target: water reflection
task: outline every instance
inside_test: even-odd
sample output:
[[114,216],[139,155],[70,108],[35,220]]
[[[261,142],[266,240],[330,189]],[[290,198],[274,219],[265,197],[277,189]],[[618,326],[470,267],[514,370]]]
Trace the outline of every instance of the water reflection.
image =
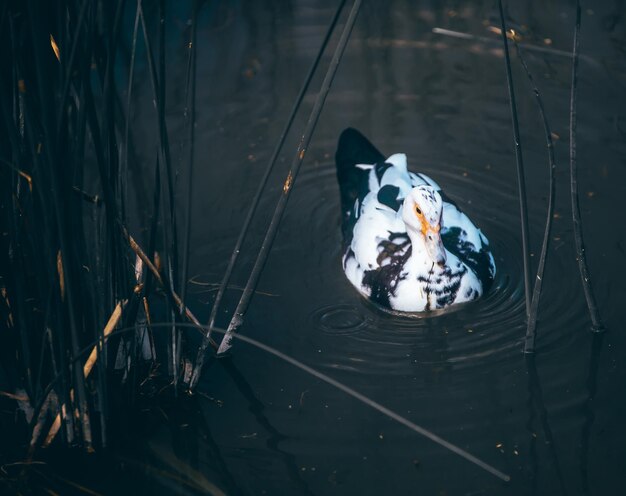
[[584,494],[590,494],[589,473],[589,454],[591,442],[592,429],[595,419],[595,408],[593,403],[597,393],[597,378],[600,362],[600,355],[602,350],[605,333],[594,333],[592,339],[590,351],[587,382],[586,380],[587,396],[583,406],[584,418],[585,420],[581,432],[581,464],[580,471],[582,479],[582,489]]
[[531,464],[532,468],[531,477],[533,489],[533,494],[537,494],[539,471],[541,464],[538,457],[536,443],[541,439],[537,436],[535,423],[536,415],[538,415],[540,424],[543,434],[544,442],[548,449],[552,467],[555,472],[559,483],[560,493],[566,495],[567,493],[559,459],[558,452],[550,424],[547,410],[545,405],[541,381],[537,370],[535,356],[526,354],[525,359],[528,375],[528,403],[529,415],[527,425],[530,436],[530,444]]
[[[302,478],[301,472],[295,462],[295,456],[279,447],[282,441],[289,438],[281,433],[269,420],[265,414],[265,406],[257,397],[253,389],[229,358],[218,359],[219,363],[227,373],[239,392],[245,399],[248,405],[249,412],[252,413],[257,423],[269,436],[266,442],[267,447],[271,452],[275,453],[282,462],[288,477],[300,494],[313,495],[307,484]],[[273,473],[271,477],[277,477]]]
[[[619,456],[603,455],[594,463],[596,437],[591,434],[597,418],[597,379],[608,366],[600,360],[604,337],[594,337],[589,357],[585,308],[577,279],[566,195],[557,193],[552,249],[547,262],[535,359],[522,357],[521,347],[525,328],[517,206],[509,118],[500,47],[482,42],[495,16],[493,1],[448,3],[398,0],[365,3],[295,187],[283,224],[242,332],[289,354],[442,435],[497,466],[509,465],[514,480],[507,487],[435,446],[424,443],[349,399],[243,346],[236,348],[234,360],[208,366],[199,392],[224,399],[223,406],[194,399],[175,421],[188,427],[171,429],[172,452],[229,494],[257,494],[262,490],[299,494],[415,494],[487,494],[610,493],[616,477],[599,477],[590,468],[602,462],[612,474],[619,471]],[[198,19],[197,176],[194,184],[191,274],[201,274],[201,280],[218,283],[261,175],[337,2],[324,1],[296,2],[205,2]],[[340,262],[339,196],[333,162],[337,137],[348,126],[358,127],[386,153],[406,152],[412,169],[434,177],[492,241],[498,272],[493,288],[479,301],[434,318],[406,319],[382,313],[360,298],[345,279]],[[597,5],[583,20],[585,56],[602,64],[581,66],[580,116],[581,186],[585,191],[582,215],[604,220],[591,224],[589,234],[596,248],[589,265],[596,274],[603,308],[611,309],[614,329],[623,319],[623,267],[624,232],[606,227],[623,225],[623,213],[615,207],[623,195],[623,123],[625,66],[619,50],[625,21],[607,6]],[[524,42],[548,49],[528,53],[528,63],[542,89],[554,132],[557,163],[566,164],[569,60],[552,51],[566,51],[571,41],[571,4],[562,1],[546,2],[509,2],[509,21],[523,32]],[[524,92],[525,76],[513,67],[518,77],[520,115],[528,167],[531,243],[538,248],[544,219],[546,185],[544,147],[532,94]],[[188,5],[184,2],[168,3],[168,122],[174,150],[187,140],[179,109],[184,94]],[[258,246],[309,109],[314,99],[314,91],[305,101],[252,228],[217,325],[227,322]],[[144,57],[138,57],[133,122],[138,131],[134,161],[153,164],[152,104]],[[622,388],[626,375],[623,361],[616,362],[602,387],[623,408]],[[212,299],[193,293],[188,304],[206,321]],[[625,435],[623,421],[615,415],[603,425],[616,440]],[[473,35],[473,40],[445,37],[434,28]],[[581,455],[563,441],[581,435]],[[611,337],[620,357],[626,345],[620,336]],[[557,187],[564,191],[564,170],[558,170]],[[528,453],[520,448],[528,439]],[[183,470],[168,462],[171,471]]]

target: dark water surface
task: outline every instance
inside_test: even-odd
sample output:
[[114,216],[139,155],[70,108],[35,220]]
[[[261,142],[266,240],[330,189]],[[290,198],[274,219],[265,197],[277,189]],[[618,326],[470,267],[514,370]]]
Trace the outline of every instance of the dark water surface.
[[[626,227],[623,201],[626,191],[626,7],[620,0],[583,5],[578,121],[579,183],[587,253],[599,305],[609,332],[592,335],[575,259],[569,196],[568,130],[571,60],[563,54],[526,50],[526,58],[542,94],[551,127],[556,134],[557,198],[534,361],[522,355],[525,326],[523,281],[515,163],[503,57],[498,37],[488,27],[498,25],[497,2],[365,1],[307,154],[273,249],[241,332],[300,360],[466,450],[512,477],[508,484],[330,386],[248,344],[236,341],[231,360],[209,362],[194,398],[171,404],[138,442],[114,453],[114,477],[98,486],[111,494],[117,484],[157,493],[196,494],[217,487],[227,494],[370,494],[485,495],[620,494],[626,482],[626,329],[623,323],[626,295]],[[199,16],[196,150],[190,272],[193,277],[189,306],[206,323],[215,293],[206,283],[219,283],[257,184],[334,10],[336,1],[207,1]],[[380,313],[358,295],[341,272],[339,195],[333,160],[338,135],[348,125],[360,129],[386,154],[406,152],[411,170],[430,174],[486,234],[492,244],[498,270],[494,286],[483,299],[442,316],[408,319]],[[538,254],[544,228],[548,171],[547,153],[538,108],[518,59],[512,55],[527,173],[529,216],[533,254]],[[574,27],[573,1],[510,2],[509,21],[528,45],[570,51]],[[186,138],[183,119],[188,3],[169,2],[167,112],[174,157]],[[326,55],[272,177],[232,284],[243,287],[329,59]],[[147,69],[138,58],[134,123],[139,135],[145,131],[145,150],[153,150],[156,133]],[[217,324],[225,326],[241,291],[231,289]],[[494,43],[456,38],[432,32],[434,27],[490,38]],[[184,205],[185,172],[180,172],[180,203]],[[137,191],[137,201],[149,203],[149,193]],[[133,13],[129,10],[127,32],[132,33]]]

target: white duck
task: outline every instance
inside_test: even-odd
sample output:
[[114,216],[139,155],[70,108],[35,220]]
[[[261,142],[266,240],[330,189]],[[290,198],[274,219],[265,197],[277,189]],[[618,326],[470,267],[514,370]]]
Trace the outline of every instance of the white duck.
[[386,159],[360,132],[349,128],[341,134],[336,155],[337,172],[342,198],[344,244],[343,267],[350,282],[365,296],[380,306],[403,312],[420,312],[438,309],[479,298],[489,287],[495,275],[495,263],[486,237],[452,201],[447,198],[436,183],[426,175],[408,172],[406,154],[395,154]]

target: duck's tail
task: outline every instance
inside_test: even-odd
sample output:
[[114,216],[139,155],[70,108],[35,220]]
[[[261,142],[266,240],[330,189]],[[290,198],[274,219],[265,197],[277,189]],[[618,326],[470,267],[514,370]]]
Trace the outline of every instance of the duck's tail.
[[337,150],[335,155],[337,174],[341,197],[341,206],[343,217],[343,230],[345,239],[351,218],[351,213],[357,198],[362,198],[368,193],[368,184],[369,168],[358,166],[373,164],[384,161],[384,156],[369,140],[358,131],[352,128],[346,128],[339,138]]

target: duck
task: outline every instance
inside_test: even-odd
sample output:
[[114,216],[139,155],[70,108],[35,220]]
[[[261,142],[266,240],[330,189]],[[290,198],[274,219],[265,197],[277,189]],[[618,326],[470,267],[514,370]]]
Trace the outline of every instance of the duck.
[[426,175],[409,171],[406,154],[396,153],[386,158],[366,137],[354,128],[347,128],[340,135],[335,156],[337,178],[340,190],[342,217],[342,266],[349,282],[366,298],[379,307],[396,312],[418,313],[434,311],[480,298],[492,285],[496,272],[495,262],[487,238],[443,191],[435,181]]

